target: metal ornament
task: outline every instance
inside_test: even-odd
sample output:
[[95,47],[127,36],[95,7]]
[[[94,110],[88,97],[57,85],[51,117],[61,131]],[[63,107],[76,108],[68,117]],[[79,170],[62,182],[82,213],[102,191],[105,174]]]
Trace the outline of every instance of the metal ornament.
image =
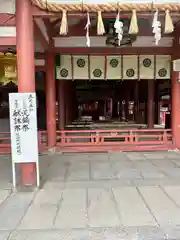
[[94,77],[98,77],[97,78],[101,77],[102,73],[102,70],[100,69],[95,69],[93,72]]
[[112,68],[116,68],[117,67],[119,62],[118,61],[117,59],[111,59],[110,64]]
[[135,73],[134,69],[130,68],[131,69],[127,69],[126,74],[128,77],[132,77],[136,74]]
[[147,58],[143,60],[143,66],[146,67],[150,67],[152,62],[151,61],[151,60]]
[[161,68],[158,72],[159,77],[165,77],[167,74],[167,70],[165,68]]
[[64,68],[63,67],[60,71],[60,76],[64,78],[66,78],[68,75],[68,70]]
[[76,61],[78,62],[76,62],[78,67],[83,68],[85,65],[85,60],[81,58]]

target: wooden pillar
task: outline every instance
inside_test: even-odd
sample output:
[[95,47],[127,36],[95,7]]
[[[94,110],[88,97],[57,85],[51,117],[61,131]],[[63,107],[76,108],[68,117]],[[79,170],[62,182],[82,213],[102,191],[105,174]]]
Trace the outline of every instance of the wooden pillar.
[[129,121],[129,108],[130,94],[128,93],[130,93],[126,87],[126,94],[125,107],[125,117],[126,121]]
[[62,130],[64,129],[65,123],[65,96],[64,92],[65,88],[64,90],[65,85],[63,80],[59,80],[58,83],[58,105],[59,121],[59,129]]
[[159,124],[160,124],[160,87],[158,81],[156,83],[156,92],[155,101],[155,105],[156,119],[156,123]]
[[180,82],[178,82],[179,77],[179,73],[178,72],[174,72],[172,73],[171,88],[171,102],[172,100],[171,107],[171,118],[172,116],[171,122],[172,130],[173,142],[176,146],[176,147],[180,148]]
[[70,120],[70,96],[69,92],[70,94],[69,88],[70,90],[69,86],[69,82],[67,80],[65,83],[65,96],[66,94],[65,101],[65,123],[66,125],[69,124]]
[[154,128],[154,80],[148,80],[148,128],[150,129]]
[[139,107],[139,81],[136,81],[135,90],[135,97],[134,95],[135,100],[135,104],[134,108],[135,106],[134,111],[135,111],[134,114],[134,119],[137,124],[138,122],[137,123],[138,119]]
[[[35,92],[35,74],[34,53],[34,42],[33,23],[33,19],[31,9],[31,0],[16,0],[16,39],[17,61],[18,83],[18,92]],[[36,178],[35,167],[34,163],[25,163],[21,165],[21,183],[24,185],[31,185],[35,184]]]
[[46,94],[46,122],[48,138],[48,147],[51,148],[55,147],[56,143],[56,82],[54,74],[54,54],[50,52],[49,51],[46,55],[46,90],[45,88]]

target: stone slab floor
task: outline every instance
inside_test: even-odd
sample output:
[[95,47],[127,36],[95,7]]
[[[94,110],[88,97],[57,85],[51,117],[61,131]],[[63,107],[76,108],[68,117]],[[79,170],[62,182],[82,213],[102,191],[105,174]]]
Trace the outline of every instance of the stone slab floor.
[[167,152],[139,153],[135,153],[67,154],[44,155],[40,156],[40,165],[42,189],[32,192],[16,192],[12,191],[11,174],[11,161],[10,156],[0,156],[0,240],[92,240],[154,240],[173,239],[180,240],[180,152]]

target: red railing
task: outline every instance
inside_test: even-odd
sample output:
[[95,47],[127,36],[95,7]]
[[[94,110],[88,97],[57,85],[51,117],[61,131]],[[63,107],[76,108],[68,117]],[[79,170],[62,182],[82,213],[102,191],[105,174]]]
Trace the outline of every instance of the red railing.
[[3,153],[9,153],[11,150],[11,146],[10,133],[8,132],[0,132],[0,152]]
[[[68,149],[77,147],[80,151],[88,151],[93,148],[99,151],[102,149],[108,149],[108,147],[115,147],[120,150],[127,149],[127,147],[130,149],[135,149],[139,147],[143,147],[148,150],[148,146],[165,146],[172,145],[172,133],[170,129],[155,129],[151,130],[147,129],[143,129],[139,130],[79,130],[61,131],[57,131],[57,142],[56,147],[61,149],[68,148]],[[0,132],[0,152],[10,152],[11,148],[10,133],[6,132]],[[39,151],[42,152],[48,149],[48,144],[47,131],[39,131],[38,134]]]
[[154,144],[152,145],[162,144],[160,145],[165,144],[172,143],[172,134],[170,129],[155,129],[151,130],[147,129],[143,129],[139,130],[82,130],[84,131],[79,130],[61,131],[57,131],[57,145],[61,146],[82,145],[95,145],[99,144],[104,145],[125,145],[130,144],[139,145]]

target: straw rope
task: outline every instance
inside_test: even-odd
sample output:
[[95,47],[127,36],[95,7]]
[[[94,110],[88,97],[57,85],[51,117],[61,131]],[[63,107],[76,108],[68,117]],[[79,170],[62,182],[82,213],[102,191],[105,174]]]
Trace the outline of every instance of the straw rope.
[[158,9],[160,11],[164,11],[168,10],[172,12],[173,11],[179,11],[180,9],[180,3],[174,4],[155,4],[151,3],[139,4],[120,4],[115,3],[99,4],[59,4],[47,3],[46,5],[46,2],[42,0],[32,0],[32,3],[36,5],[38,7],[45,10],[46,9],[53,12],[60,12],[64,11],[73,12],[85,11],[92,12],[100,12],[98,11],[105,12],[116,12],[118,9],[122,11],[132,11],[133,9],[137,11],[149,11],[154,9]]

